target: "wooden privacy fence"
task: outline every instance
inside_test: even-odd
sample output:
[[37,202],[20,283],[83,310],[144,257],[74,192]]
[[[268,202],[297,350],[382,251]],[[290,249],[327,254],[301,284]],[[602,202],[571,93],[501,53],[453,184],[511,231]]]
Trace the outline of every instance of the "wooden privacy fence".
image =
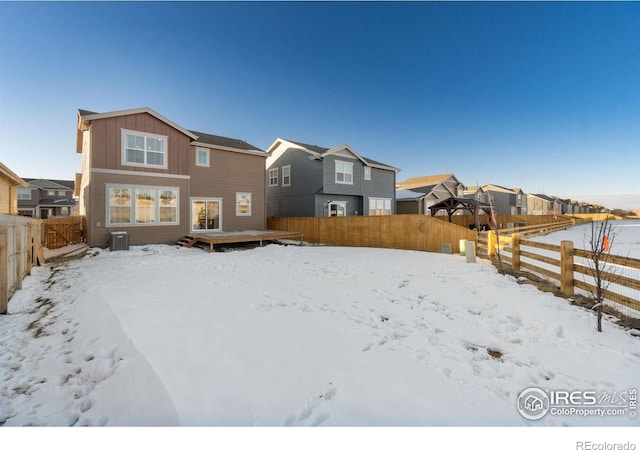
[[459,252],[459,244],[460,240],[476,241],[477,236],[476,232],[464,227],[422,215],[410,215],[329,217],[307,217],[267,218],[268,229],[282,231],[294,231],[304,234],[304,241],[328,245],[389,248],[441,252],[443,243],[452,252]]
[[60,248],[69,245],[77,243],[85,242],[86,237],[85,232],[85,226],[86,222],[84,216],[71,216],[67,217],[60,217],[42,220],[42,245],[51,250]]
[[[572,241],[562,241],[560,245],[548,244],[522,239],[518,233],[500,238],[496,238],[494,232],[488,232],[488,256],[494,257],[496,253],[496,247],[500,255],[501,264],[510,265],[513,271],[519,272],[524,269],[544,276],[559,282],[562,294],[572,298],[575,294],[575,287],[589,294],[595,294],[596,290],[593,268],[590,264],[591,252],[583,249],[575,249]],[[634,311],[634,316],[640,309],[640,259],[609,255],[603,255],[602,261],[604,270],[601,278],[608,287],[604,293],[604,298],[615,303],[620,306]],[[576,278],[576,273],[583,276]]]
[[7,314],[8,300],[13,293],[22,287],[22,281],[25,276],[31,273],[31,268],[36,265],[40,254],[41,231],[40,220],[17,216],[5,215],[0,215],[0,314]]

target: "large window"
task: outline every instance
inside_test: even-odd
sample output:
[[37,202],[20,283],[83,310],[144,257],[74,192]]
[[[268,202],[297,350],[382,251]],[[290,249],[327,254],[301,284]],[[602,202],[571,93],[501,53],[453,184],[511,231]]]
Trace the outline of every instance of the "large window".
[[272,168],[270,169],[269,170],[269,186],[278,186],[278,168]]
[[335,182],[342,184],[353,184],[353,163],[337,160],[335,162]]
[[122,165],[162,168],[167,169],[167,137],[153,134],[145,134],[133,131],[122,129]]
[[291,167],[292,166],[288,165],[282,167],[282,187],[291,186]]
[[192,231],[218,231],[222,230],[221,223],[222,199],[216,198],[204,198],[200,199],[192,199],[191,213],[192,219]]
[[391,215],[391,198],[379,198],[369,197],[369,216],[384,215]]
[[236,195],[236,216],[251,216],[251,198],[252,194],[244,192],[237,192]]
[[107,225],[155,225],[178,224],[178,208],[179,188],[138,187],[132,186],[109,186],[108,191],[108,210]]

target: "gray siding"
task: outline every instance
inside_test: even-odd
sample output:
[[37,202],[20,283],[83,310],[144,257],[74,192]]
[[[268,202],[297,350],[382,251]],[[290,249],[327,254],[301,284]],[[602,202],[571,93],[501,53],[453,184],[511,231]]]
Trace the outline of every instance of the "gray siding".
[[391,198],[391,214],[396,214],[395,190],[396,174],[395,172],[376,168],[372,168],[371,180],[362,180],[362,192],[364,199],[364,206],[365,210],[364,214],[368,216],[369,208],[368,197],[385,198]]
[[315,216],[319,217],[328,216],[326,203],[333,201],[346,201],[346,216],[363,215],[363,199],[359,196],[353,196],[333,194],[319,194],[315,196]]
[[[319,160],[309,159],[309,153],[296,149],[290,149],[271,165],[269,169],[278,168],[278,186],[268,186],[269,181],[268,168],[266,172],[267,208],[267,215],[271,217],[309,217],[315,215],[314,200],[316,193],[322,189],[322,170],[323,162]],[[291,186],[282,187],[282,166],[291,165]]]

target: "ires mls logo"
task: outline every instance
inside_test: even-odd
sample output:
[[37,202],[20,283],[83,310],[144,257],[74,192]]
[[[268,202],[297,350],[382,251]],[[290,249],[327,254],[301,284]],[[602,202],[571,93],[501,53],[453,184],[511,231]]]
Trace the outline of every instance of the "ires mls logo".
[[626,391],[616,392],[598,392],[589,390],[581,391],[553,390],[545,391],[536,387],[530,387],[521,392],[517,400],[517,409],[524,418],[531,420],[538,420],[548,414],[560,416],[576,415],[581,416],[619,416],[628,415],[632,420],[637,418],[637,389],[633,388]]
[[536,387],[526,389],[520,393],[517,402],[517,408],[521,415],[527,419],[532,420],[537,420],[545,416],[549,411],[551,403],[547,393]]

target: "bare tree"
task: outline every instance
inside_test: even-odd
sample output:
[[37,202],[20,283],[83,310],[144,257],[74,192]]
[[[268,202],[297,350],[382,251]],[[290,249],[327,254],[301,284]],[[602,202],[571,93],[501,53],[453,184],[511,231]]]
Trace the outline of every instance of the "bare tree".
[[592,292],[596,303],[592,308],[597,312],[597,331],[602,332],[602,320],[604,301],[604,297],[610,286],[612,284],[611,277],[605,275],[613,272],[610,267],[612,265],[607,262],[607,258],[614,244],[615,239],[619,232],[615,230],[607,217],[604,221],[592,221],[591,224],[590,234],[586,238],[588,242],[590,251],[589,261],[589,265],[595,284],[595,292]]

